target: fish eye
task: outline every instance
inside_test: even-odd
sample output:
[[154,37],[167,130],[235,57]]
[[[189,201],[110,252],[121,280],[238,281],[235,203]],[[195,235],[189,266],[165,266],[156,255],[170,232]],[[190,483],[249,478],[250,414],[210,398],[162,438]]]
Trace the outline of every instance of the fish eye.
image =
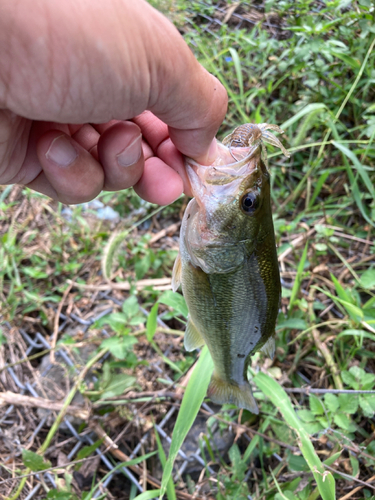
[[251,191],[247,191],[242,197],[240,201],[240,206],[243,212],[248,215],[251,215],[258,209],[259,205],[259,193],[257,192]]

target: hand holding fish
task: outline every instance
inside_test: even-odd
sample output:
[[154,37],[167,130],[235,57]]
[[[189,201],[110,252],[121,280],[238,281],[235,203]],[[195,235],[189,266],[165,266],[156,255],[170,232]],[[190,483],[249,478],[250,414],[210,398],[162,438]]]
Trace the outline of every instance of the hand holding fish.
[[212,141],[225,115],[227,99],[224,87],[199,64],[179,33],[169,21],[143,0],[103,1],[66,0],[62,2],[35,0],[32,5],[26,0],[11,2],[0,0],[0,45],[5,49],[0,52],[0,184],[22,184],[65,203],[79,203],[92,199],[102,190],[120,190],[133,185],[140,196],[154,203],[167,204],[177,198],[188,185],[182,153],[208,164],[216,157],[216,143]]
[[273,358],[275,347],[275,325],[281,298],[281,289],[272,217],[270,191],[270,174],[262,156],[264,147],[263,142],[269,142],[281,148],[285,155],[290,156],[278,139],[266,130],[281,131],[277,126],[266,124],[246,124],[236,129],[218,145],[218,155],[212,166],[204,166],[191,159],[186,158],[186,166],[194,197],[187,206],[181,227],[180,250],[173,271],[172,285],[175,292],[181,283],[183,292],[189,311],[189,316],[185,334],[185,348],[190,352],[206,343],[213,359],[215,368],[207,394],[217,404],[231,403],[255,413],[259,413],[247,379],[247,371],[252,354],[260,350]]

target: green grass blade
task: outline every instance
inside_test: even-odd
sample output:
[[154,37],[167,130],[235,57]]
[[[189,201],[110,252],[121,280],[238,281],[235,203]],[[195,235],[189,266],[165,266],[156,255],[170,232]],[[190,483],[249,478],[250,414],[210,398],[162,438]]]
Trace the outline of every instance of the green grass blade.
[[322,103],[311,103],[306,106],[292,117],[286,121],[281,125],[281,129],[285,130],[288,128],[300,119],[306,115],[312,112],[328,109],[326,105]]
[[186,436],[190,429],[194,421],[206,394],[213,369],[213,363],[206,345],[202,350],[200,357],[191,376],[185,391],[181,406],[173,432],[171,445],[167,462],[163,472],[162,482],[160,496],[160,500],[165,493],[172,471],[174,462]]
[[229,48],[229,51],[232,57],[236,73],[238,85],[239,86],[241,101],[243,98],[244,91],[243,78],[241,64],[240,59],[237,52],[234,48]]
[[294,305],[296,299],[299,291],[302,280],[302,276],[303,270],[307,255],[308,247],[308,243],[306,243],[302,256],[297,269],[297,274],[293,286],[290,299],[289,308],[288,314],[290,314]]
[[[158,451],[158,452],[160,460],[163,470],[164,470],[167,459],[161,442],[160,437],[155,426],[154,425],[155,437],[157,443]],[[166,491],[168,500],[176,500],[176,495],[172,477],[171,476],[168,482],[167,489]]]
[[318,456],[315,451],[307,433],[304,428],[302,422],[298,417],[294,410],[287,394],[281,386],[277,382],[267,375],[263,373],[258,373],[253,380],[258,387],[272,402],[280,411],[285,421],[294,429],[298,436],[299,446],[304,457],[315,479],[321,496],[323,500],[335,500],[335,481],[333,475],[328,471],[326,471]]
[[[353,171],[349,163],[348,158],[340,148],[337,148],[342,152],[342,156],[346,169],[350,184],[353,197],[361,213],[364,218],[370,225],[375,226],[375,224],[368,215],[367,211],[362,202],[361,193],[358,184],[357,180],[359,173],[358,171],[356,176],[354,176]],[[334,123],[330,123],[330,127],[335,138],[335,141],[329,141],[333,144],[334,142],[336,146],[343,143],[339,139],[339,135]]]
[[325,172],[319,177],[319,178],[318,182],[317,182],[312,196],[309,203],[308,208],[312,208],[316,199],[319,195],[322,188],[324,184],[331,172],[329,170]]
[[150,500],[156,498],[160,495],[160,491],[162,490],[150,490],[142,493],[133,499],[136,500]]
[[332,144],[343,153],[346,157],[350,159],[356,168],[362,178],[363,181],[374,200],[375,200],[375,189],[371,180],[367,172],[361,163],[353,152],[349,150],[346,146],[335,141],[332,141]]

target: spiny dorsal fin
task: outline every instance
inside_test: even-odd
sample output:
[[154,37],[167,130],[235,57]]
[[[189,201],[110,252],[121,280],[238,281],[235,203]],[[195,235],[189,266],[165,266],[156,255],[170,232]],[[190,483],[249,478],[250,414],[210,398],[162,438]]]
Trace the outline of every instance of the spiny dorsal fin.
[[204,345],[204,341],[201,335],[198,331],[195,326],[189,318],[188,321],[185,332],[184,337],[184,346],[187,351],[192,351]]
[[181,283],[181,279],[182,265],[181,260],[180,253],[178,253],[173,267],[172,276],[172,289],[175,293],[179,287]]
[[261,347],[260,351],[264,353],[267,356],[271,358],[272,361],[275,353],[275,341],[274,337],[270,337],[265,344]]
[[235,404],[237,407],[246,409],[255,414],[259,413],[258,407],[251,391],[250,385],[247,383],[240,385],[231,384],[223,380],[214,372],[211,379],[207,394],[212,401],[217,404]]

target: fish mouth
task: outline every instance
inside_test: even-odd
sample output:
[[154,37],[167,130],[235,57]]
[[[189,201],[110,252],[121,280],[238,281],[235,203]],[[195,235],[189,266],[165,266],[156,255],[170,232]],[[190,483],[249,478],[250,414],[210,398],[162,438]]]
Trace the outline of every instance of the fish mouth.
[[249,147],[236,148],[236,157],[243,157],[234,163],[231,154],[232,154],[228,147],[218,142],[218,154],[214,162],[208,166],[202,165],[190,158],[186,157],[185,162],[187,174],[190,182],[192,192],[200,207],[204,202],[209,204],[217,197],[224,200],[228,203],[235,198],[236,194],[244,179],[257,172],[260,164],[261,148],[259,144]]
[[[202,165],[197,162],[193,159],[189,157],[185,157],[186,162],[189,166],[193,167],[214,168],[217,170],[225,172],[227,168],[236,170],[247,164],[252,158],[259,154],[261,147],[260,143],[250,147],[243,147],[231,148],[236,149],[236,153],[245,154],[245,156],[237,161],[232,162],[228,163],[226,162],[222,164],[215,164],[217,160],[216,160],[210,165]],[[227,157],[232,159],[231,154],[228,147],[223,145],[219,142],[217,142],[219,148],[228,152]]]

